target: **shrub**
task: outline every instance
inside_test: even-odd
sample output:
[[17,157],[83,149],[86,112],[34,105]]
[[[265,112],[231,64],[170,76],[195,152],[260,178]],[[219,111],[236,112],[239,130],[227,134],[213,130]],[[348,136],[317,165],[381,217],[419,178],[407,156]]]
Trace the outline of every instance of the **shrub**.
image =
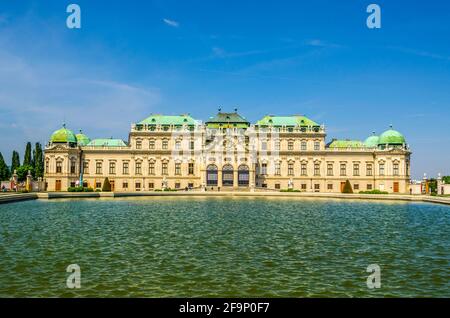
[[389,193],[385,191],[381,191],[377,189],[373,189],[375,190],[365,191],[361,191],[358,193],[363,194],[389,194]]
[[342,193],[353,193],[353,190],[349,180],[347,179],[343,188]]
[[19,192],[23,193],[29,193],[29,191],[25,189],[24,189]]
[[108,178],[105,178],[104,182],[103,183],[102,191],[105,192],[110,192],[111,190],[111,185]]
[[84,192],[93,192],[94,191],[93,188],[89,187],[85,187],[87,188],[84,188]]
[[302,192],[299,190],[290,188],[288,189],[281,189],[280,192]]
[[98,188],[94,190],[96,191],[94,192],[101,192],[102,190]]
[[160,189],[155,189],[154,191],[159,192],[163,191]]
[[176,189],[166,188],[162,191],[171,192],[175,192],[178,190]]

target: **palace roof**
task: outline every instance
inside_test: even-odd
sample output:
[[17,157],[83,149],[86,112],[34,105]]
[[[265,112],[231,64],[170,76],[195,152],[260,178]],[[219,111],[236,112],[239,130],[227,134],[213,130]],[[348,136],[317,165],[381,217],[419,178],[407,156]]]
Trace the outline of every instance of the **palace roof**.
[[358,140],[339,140],[335,139],[327,145],[327,147],[332,149],[335,148],[365,148],[365,146],[363,142]]
[[206,123],[208,128],[247,128],[250,126],[250,122],[236,112],[227,113],[219,111],[215,117],[211,117]]
[[102,147],[126,147],[127,145],[123,140],[119,139],[115,139],[109,138],[111,139],[95,139],[91,141],[87,144],[87,146]]
[[261,126],[286,126],[290,127],[301,126],[319,126],[319,124],[304,116],[299,115],[287,116],[277,116],[267,115],[256,123],[256,125]]
[[176,126],[189,125],[196,125],[197,121],[189,115],[188,114],[180,115],[166,115],[154,114],[145,119],[138,123],[138,125],[145,125],[143,124],[152,125],[159,125],[168,126],[172,125]]

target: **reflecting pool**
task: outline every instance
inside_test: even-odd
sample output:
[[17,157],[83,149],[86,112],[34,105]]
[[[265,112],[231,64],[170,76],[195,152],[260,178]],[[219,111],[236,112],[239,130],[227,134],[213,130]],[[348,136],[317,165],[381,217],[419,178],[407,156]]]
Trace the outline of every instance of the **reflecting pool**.
[[[450,297],[449,279],[450,275],[450,206],[415,203],[278,198],[154,198],[46,200],[29,201],[0,205],[0,297],[233,297],[402,297],[419,296]],[[371,264],[378,264],[381,269],[381,289],[369,289],[366,284],[367,268]],[[81,269],[81,289],[68,289],[66,266],[77,263]]]

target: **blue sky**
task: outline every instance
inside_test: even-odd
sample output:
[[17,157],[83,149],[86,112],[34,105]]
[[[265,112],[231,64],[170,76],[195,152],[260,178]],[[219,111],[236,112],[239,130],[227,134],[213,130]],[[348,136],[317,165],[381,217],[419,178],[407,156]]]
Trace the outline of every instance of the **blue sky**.
[[[9,163],[13,148],[19,150],[22,157],[26,141],[45,143],[52,132],[60,127],[64,119],[69,128],[76,131],[81,128],[91,137],[114,137],[126,139],[131,123],[143,119],[151,113],[179,114],[190,113],[193,117],[204,120],[216,113],[218,107],[231,112],[235,107],[252,122],[268,114],[303,114],[327,126],[329,138],[365,139],[373,130],[380,134],[391,125],[405,135],[413,151],[413,177],[420,178],[425,171],[432,176],[439,172],[450,175],[450,3],[441,0],[427,1],[259,1],[247,0],[207,1],[201,0],[179,1],[62,1],[22,1],[0,0],[0,150]],[[366,6],[371,3],[380,4],[382,11],[382,29],[371,30],[366,27]],[[66,5],[76,3],[81,6],[82,28],[74,31],[66,27]]]

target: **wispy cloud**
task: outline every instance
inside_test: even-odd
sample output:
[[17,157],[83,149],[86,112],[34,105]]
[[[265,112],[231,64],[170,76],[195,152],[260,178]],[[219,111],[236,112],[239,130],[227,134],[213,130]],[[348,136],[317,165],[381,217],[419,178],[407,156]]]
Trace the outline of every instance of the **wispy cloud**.
[[331,43],[318,39],[312,39],[314,40],[310,40],[306,41],[306,45],[309,46],[327,48],[339,48],[343,47],[343,46],[339,44]]
[[170,19],[165,18],[164,17],[163,22],[166,24],[172,27],[176,27],[175,28],[179,27],[179,22],[178,22],[174,20],[170,20]]
[[[146,117],[161,100],[159,89],[151,86],[145,86],[124,80],[115,72],[101,71],[114,69],[106,59],[101,66],[88,60],[66,57],[72,49],[64,39],[64,35],[53,33],[53,37],[58,38],[56,47],[47,39],[49,30],[39,27],[40,34],[34,34],[33,22],[26,25],[13,26],[6,31],[0,34],[0,118],[5,119],[0,122],[0,151],[8,160],[13,149],[23,152],[23,146],[26,141],[46,143],[52,131],[60,127],[64,119],[69,128],[75,131],[82,129],[92,138],[115,136],[119,138],[126,138],[131,123]],[[33,38],[34,49],[31,54],[26,41],[21,41],[24,33]],[[48,58],[48,51],[53,55]]]
[[414,49],[396,46],[390,46],[387,48],[392,49],[401,52],[418,56],[430,58],[434,59],[445,60],[449,61],[450,60],[450,56],[448,55],[439,54],[423,50]]

